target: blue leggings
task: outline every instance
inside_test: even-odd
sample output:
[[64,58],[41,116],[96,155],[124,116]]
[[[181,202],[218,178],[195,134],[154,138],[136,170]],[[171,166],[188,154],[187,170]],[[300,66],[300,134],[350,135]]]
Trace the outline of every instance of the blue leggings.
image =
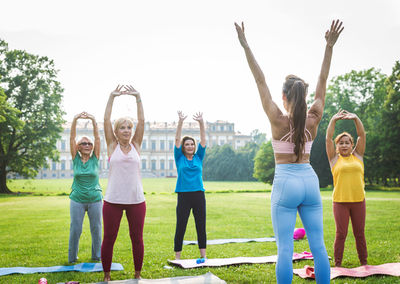
[[319,189],[319,183],[318,178],[310,164],[278,164],[275,169],[275,173],[271,198],[271,213],[274,232],[277,241],[278,253],[278,258],[276,266],[276,271],[277,283],[291,283],[293,276],[293,267],[292,263],[293,249],[293,234],[295,226],[297,213],[298,211],[306,232],[310,248],[314,258],[315,272],[317,283],[330,283],[330,265],[323,238],[322,205]]

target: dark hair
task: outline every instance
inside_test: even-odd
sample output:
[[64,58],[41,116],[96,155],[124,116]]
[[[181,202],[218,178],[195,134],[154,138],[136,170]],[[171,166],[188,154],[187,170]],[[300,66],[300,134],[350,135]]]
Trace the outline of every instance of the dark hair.
[[294,126],[294,130],[293,141],[295,145],[294,151],[297,157],[296,162],[298,162],[302,156],[304,151],[305,137],[304,130],[305,132],[305,127],[307,110],[306,97],[308,85],[300,78],[294,75],[288,75],[285,82],[283,86],[283,92],[287,99],[289,106],[289,117],[291,121],[293,121]]
[[181,143],[182,149],[181,149],[184,155],[186,155],[186,153],[184,147],[184,143],[188,140],[192,140],[195,146],[194,151],[195,152],[196,152],[197,144],[196,146],[196,141],[193,137],[189,136],[184,136],[181,141]]

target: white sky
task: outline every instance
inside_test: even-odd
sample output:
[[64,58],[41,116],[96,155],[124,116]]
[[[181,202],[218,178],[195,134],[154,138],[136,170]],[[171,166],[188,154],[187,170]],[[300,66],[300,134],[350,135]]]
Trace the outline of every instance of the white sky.
[[[98,121],[102,121],[109,93],[119,84],[132,84],[141,94],[147,121],[177,121],[177,109],[189,115],[201,110],[206,121],[225,120],[235,123],[235,130],[247,134],[256,128],[270,136],[269,123],[262,109],[257,89],[238,40],[233,22],[245,21],[247,39],[265,75],[275,101],[281,105],[281,87],[286,74],[297,74],[310,84],[310,92],[314,90],[319,73],[325,44],[324,35],[332,20],[338,18],[343,20],[345,28],[334,49],[330,78],[355,70],[361,70],[373,67],[379,68],[384,74],[390,74],[396,60],[400,60],[400,0],[338,0],[334,1],[316,0],[259,0],[255,1],[219,0],[116,0],[112,1],[74,0],[0,0],[1,16],[0,37],[9,43],[9,49],[20,49],[53,59],[59,72],[59,79],[64,89],[64,109],[67,113],[64,119],[72,120],[73,115],[84,110],[95,115]],[[127,114],[136,117],[135,100],[131,97],[117,97],[114,104],[113,119]]]

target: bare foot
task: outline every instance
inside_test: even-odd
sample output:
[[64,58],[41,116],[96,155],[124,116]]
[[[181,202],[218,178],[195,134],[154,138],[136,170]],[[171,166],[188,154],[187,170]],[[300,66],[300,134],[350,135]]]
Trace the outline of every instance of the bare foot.
[[135,279],[141,279],[140,275],[141,273],[141,271],[135,271]]
[[111,272],[104,272],[104,280],[102,281],[107,282],[111,280],[110,273]]
[[204,248],[199,250],[201,251],[200,252],[201,258],[206,258],[206,249]]
[[177,252],[175,252],[175,258],[176,260],[180,260],[181,256],[181,251]]

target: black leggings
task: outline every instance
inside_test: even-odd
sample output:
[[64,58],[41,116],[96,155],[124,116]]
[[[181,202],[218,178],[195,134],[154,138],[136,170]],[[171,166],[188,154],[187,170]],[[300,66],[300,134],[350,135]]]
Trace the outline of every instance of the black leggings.
[[182,251],[182,245],[184,236],[186,229],[187,224],[191,209],[193,209],[193,213],[195,221],[196,228],[199,248],[202,249],[206,248],[206,204],[205,195],[203,191],[198,191],[194,192],[178,192],[177,201],[177,205],[176,210],[177,220],[175,236],[174,243],[174,252]]

